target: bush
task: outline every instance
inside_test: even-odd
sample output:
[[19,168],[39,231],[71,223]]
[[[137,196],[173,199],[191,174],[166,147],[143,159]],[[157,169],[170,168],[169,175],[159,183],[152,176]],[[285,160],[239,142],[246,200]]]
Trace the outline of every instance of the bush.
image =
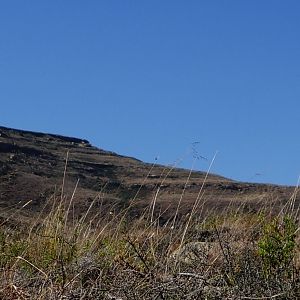
[[264,263],[265,271],[268,275],[284,271],[290,273],[290,266],[294,256],[296,244],[295,237],[296,239],[296,231],[297,227],[296,223],[292,217],[286,216],[282,218],[277,217],[272,220],[264,225],[262,231],[262,235],[258,242],[258,252]]

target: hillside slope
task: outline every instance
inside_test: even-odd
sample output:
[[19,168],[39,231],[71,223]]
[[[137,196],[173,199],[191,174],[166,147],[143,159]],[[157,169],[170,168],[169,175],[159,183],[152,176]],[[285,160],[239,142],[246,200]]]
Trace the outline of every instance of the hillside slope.
[[37,212],[41,210],[45,203],[55,194],[60,195],[66,165],[66,174],[64,182],[64,195],[70,199],[78,180],[78,185],[74,199],[75,214],[79,215],[83,213],[94,199],[98,198],[92,210],[102,209],[106,214],[107,209],[117,210],[128,205],[134,197],[136,204],[131,212],[133,216],[138,215],[141,210],[149,206],[155,196],[157,200],[155,208],[156,213],[162,213],[165,220],[172,216],[184,191],[180,208],[180,214],[188,213],[197,197],[201,199],[200,204],[201,208],[219,210],[230,205],[249,211],[256,211],[261,204],[277,207],[289,199],[295,188],[272,185],[243,183],[230,180],[220,176],[209,175],[204,184],[205,172],[193,172],[188,182],[189,171],[163,166],[147,164],[133,158],[123,156],[94,147],[87,140],[51,134],[33,132],[0,127],[0,216],[5,219],[17,209],[22,207],[26,202],[31,201],[22,211],[22,216],[31,218]]

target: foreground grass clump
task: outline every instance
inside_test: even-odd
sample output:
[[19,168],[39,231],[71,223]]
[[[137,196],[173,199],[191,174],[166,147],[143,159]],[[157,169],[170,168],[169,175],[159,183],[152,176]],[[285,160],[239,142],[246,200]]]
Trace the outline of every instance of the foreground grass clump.
[[205,218],[195,211],[193,215],[171,220],[163,226],[158,226],[160,215],[155,216],[150,207],[139,219],[128,221],[126,209],[118,214],[110,213],[103,217],[91,214],[93,202],[86,214],[77,220],[72,217],[71,202],[63,198],[57,200],[53,199],[52,208],[48,213],[44,213],[30,226],[11,229],[2,225],[0,229],[0,264],[1,274],[0,299],[275,299],[300,299],[299,265],[297,259],[299,255],[299,236],[297,214],[292,211],[283,211],[275,216],[262,209],[259,213],[242,213],[238,210],[234,211],[228,209],[221,214],[206,214]]

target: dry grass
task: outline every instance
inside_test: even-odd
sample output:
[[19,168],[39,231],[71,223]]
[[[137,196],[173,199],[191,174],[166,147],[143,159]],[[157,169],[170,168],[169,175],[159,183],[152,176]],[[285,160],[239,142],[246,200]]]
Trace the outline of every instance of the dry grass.
[[298,207],[295,207],[295,194],[288,200],[278,215],[271,214],[267,205],[259,207],[256,212],[246,213],[242,207],[236,208],[226,207],[222,214],[212,211],[204,214],[202,198],[204,183],[189,215],[180,218],[177,214],[180,209],[180,203],[174,217],[161,226],[160,219],[164,213],[156,214],[154,208],[159,192],[155,194],[152,202],[143,214],[133,220],[128,217],[128,210],[134,206],[135,196],[127,208],[116,214],[113,206],[110,212],[93,212],[93,206],[96,200],[91,203],[85,214],[78,218],[73,215],[73,200],[77,186],[68,198],[62,191],[61,195],[50,198],[43,211],[30,226],[11,229],[2,224],[0,228],[0,299],[205,299],[300,299],[299,264],[299,240]]

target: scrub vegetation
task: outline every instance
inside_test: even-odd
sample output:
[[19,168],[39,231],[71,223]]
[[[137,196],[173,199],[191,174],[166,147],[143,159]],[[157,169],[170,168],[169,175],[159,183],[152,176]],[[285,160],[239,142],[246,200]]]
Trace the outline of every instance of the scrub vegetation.
[[296,192],[282,207],[278,213],[270,212],[268,204],[247,212],[244,207],[236,208],[225,207],[222,213],[202,211],[201,196],[197,198],[189,214],[179,216],[180,202],[177,213],[166,221],[163,217],[164,212],[157,214],[154,209],[156,197],[140,215],[133,218],[128,213],[136,198],[128,199],[128,206],[117,212],[113,208],[102,215],[95,213],[93,207],[97,199],[91,202],[86,212],[75,218],[73,202],[76,190],[70,196],[65,195],[62,188],[61,195],[53,195],[35,220],[26,225],[13,226],[4,220],[0,228],[0,264],[1,274],[0,299],[7,299],[247,299],[300,299],[300,272],[298,207],[295,206]]

